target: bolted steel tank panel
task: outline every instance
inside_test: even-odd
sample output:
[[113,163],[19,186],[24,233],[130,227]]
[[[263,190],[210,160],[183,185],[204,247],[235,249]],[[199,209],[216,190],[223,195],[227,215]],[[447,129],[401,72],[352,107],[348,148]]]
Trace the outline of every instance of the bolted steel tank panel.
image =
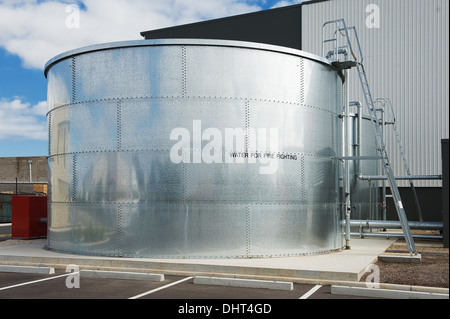
[[48,248],[73,253],[112,256],[177,258],[226,258],[292,256],[330,252],[343,248],[339,199],[339,163],[335,158],[341,152],[339,114],[342,107],[342,80],[328,61],[305,52],[276,46],[236,41],[171,39],[118,42],[82,48],[59,55],[47,63],[45,73],[48,79],[48,103],[50,190],[48,232]]

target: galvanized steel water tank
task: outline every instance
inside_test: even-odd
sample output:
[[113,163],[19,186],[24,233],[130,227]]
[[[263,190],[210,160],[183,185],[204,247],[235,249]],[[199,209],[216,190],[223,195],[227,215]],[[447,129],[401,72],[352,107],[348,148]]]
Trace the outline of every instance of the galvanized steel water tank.
[[301,51],[270,45],[231,41],[171,39],[121,42],[86,47],[59,55],[47,63],[45,73],[48,79],[48,102],[50,189],[48,233],[48,248],[73,253],[112,256],[181,258],[221,258],[293,256],[328,252],[341,249],[343,245],[340,221],[338,161],[334,159],[339,153],[339,116],[342,106],[342,80],[327,60]]

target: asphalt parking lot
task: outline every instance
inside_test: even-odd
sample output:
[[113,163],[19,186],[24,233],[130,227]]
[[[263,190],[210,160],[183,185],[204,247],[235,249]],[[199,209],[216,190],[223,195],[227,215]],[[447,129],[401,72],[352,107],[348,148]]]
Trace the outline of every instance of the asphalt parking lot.
[[[50,275],[8,272],[0,272],[0,299],[161,299],[174,299],[187,300],[191,299],[226,300],[234,299],[243,300],[268,300],[273,299],[284,300],[307,299],[361,299],[361,297],[356,297],[331,294],[331,287],[305,284],[293,283],[293,289],[288,291],[262,288],[250,288],[203,285],[194,284],[194,278],[185,276],[165,275],[163,281],[152,281],[86,277],[78,275],[64,269],[55,269],[55,273]],[[11,238],[11,227],[4,224],[0,229],[0,242]]]
[[[187,300],[203,299],[214,300],[244,300],[248,303],[252,300],[268,300],[279,299],[285,300],[304,299],[342,299],[343,295],[332,295],[330,286],[311,285],[293,283],[293,289],[288,291],[263,288],[250,288],[204,285],[194,284],[194,277],[166,275],[163,281],[154,281],[85,277],[74,272],[56,269],[54,273],[49,275],[43,274],[37,274],[6,272],[0,272],[0,299],[178,299],[184,305]],[[359,297],[345,296],[344,298],[362,299]]]

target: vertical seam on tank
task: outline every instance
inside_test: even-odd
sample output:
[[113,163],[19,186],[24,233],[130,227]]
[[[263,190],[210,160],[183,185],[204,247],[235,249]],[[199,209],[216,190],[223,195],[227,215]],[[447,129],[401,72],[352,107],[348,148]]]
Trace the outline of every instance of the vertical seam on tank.
[[331,140],[332,147],[332,149],[335,155],[336,153],[337,155],[336,150],[335,132],[336,127],[335,126],[335,115],[333,114],[331,114],[331,131],[332,137],[331,135],[332,141]]
[[251,238],[250,233],[251,229],[250,210],[250,205],[247,204],[245,209],[246,215],[246,254],[248,257],[251,253]]
[[71,198],[72,202],[75,202],[76,192],[77,183],[76,176],[76,168],[77,158],[77,154],[73,154],[72,174],[72,194]]
[[71,66],[71,70],[72,88],[72,99],[71,103],[75,103],[76,101],[76,58],[74,57],[72,57]]
[[183,160],[182,165],[182,174],[183,192],[183,197],[182,199],[184,203],[187,199],[187,166],[185,162]]
[[122,133],[122,128],[121,109],[121,100],[118,100],[117,103],[117,151],[121,151],[122,147],[121,143],[122,143],[121,137]]
[[304,155],[301,155],[301,200],[302,202],[306,202],[306,187],[305,166],[305,162]]
[[248,153],[249,151],[249,139],[250,121],[250,104],[249,100],[246,100],[245,103],[245,152]]
[[300,64],[299,68],[300,74],[300,104],[303,105],[304,103],[304,62],[303,58],[300,58]]
[[121,249],[122,245],[122,205],[119,203],[117,206],[117,244],[116,249],[117,247],[117,252],[118,256],[123,256],[123,253]]
[[181,58],[182,66],[181,64],[182,71],[181,69],[182,75],[182,95],[184,98],[187,94],[186,83],[187,72],[186,67],[187,62],[186,59],[186,47],[184,44],[181,48],[182,57]]
[[334,225],[333,229],[334,229],[333,243],[335,250],[337,247],[337,234],[338,228],[337,230],[338,224],[336,221],[337,221],[339,217],[338,212],[338,210],[335,210],[335,216],[332,216],[335,218],[332,218]]

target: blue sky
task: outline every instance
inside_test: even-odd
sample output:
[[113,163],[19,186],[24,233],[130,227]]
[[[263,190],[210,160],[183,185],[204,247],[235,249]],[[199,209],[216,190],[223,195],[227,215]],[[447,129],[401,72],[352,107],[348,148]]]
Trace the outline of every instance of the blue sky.
[[33,156],[48,156],[47,123],[46,117],[47,109],[47,84],[43,71],[46,61],[63,52],[83,46],[107,42],[142,39],[138,32],[262,10],[299,3],[299,0],[126,0],[67,0],[63,1],[47,0],[0,0],[0,157]]

